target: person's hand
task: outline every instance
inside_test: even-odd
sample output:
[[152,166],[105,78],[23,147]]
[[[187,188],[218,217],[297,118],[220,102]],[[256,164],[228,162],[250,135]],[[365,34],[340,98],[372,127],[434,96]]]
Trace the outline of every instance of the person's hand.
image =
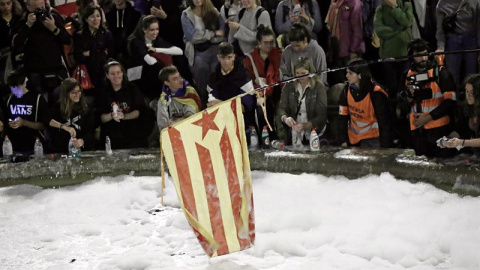
[[213,100],[207,103],[207,107],[211,107],[221,102],[221,100],[220,100],[214,99],[216,100]]
[[416,117],[414,121],[413,122],[414,126],[417,128],[424,126],[424,125],[432,120],[432,117],[428,114],[419,113],[415,113],[415,117]]
[[63,126],[63,129],[70,134],[71,137],[75,138],[76,136],[76,131],[73,127],[67,126]]
[[294,124],[292,127],[293,130],[297,132],[299,132],[303,130],[304,130],[304,124],[302,123],[298,123],[300,124]]
[[290,11],[289,18],[292,24],[300,21],[300,16],[297,14],[295,14],[291,12]]
[[311,19],[306,13],[305,10],[306,9],[302,6],[300,10],[300,13],[299,17],[303,18],[307,24],[310,23]]
[[84,51],[83,54],[83,56],[88,57],[90,56],[90,51]]
[[50,16],[47,17],[46,16],[44,21],[42,21],[42,24],[49,30],[53,32],[57,27],[56,27],[54,18],[53,17],[51,13]]
[[385,3],[393,8],[395,8],[399,5],[397,5],[397,1],[395,0],[384,0]]
[[152,15],[158,18],[162,19],[166,19],[167,17],[167,15],[161,6],[157,7],[152,6],[150,10],[151,14]]
[[296,125],[296,121],[291,117],[287,117],[284,121],[284,122],[287,126],[292,127],[295,125]]
[[232,21],[227,21],[229,29],[232,30],[238,30],[240,28],[240,24],[236,22]]
[[20,117],[16,117],[18,118],[14,120],[16,121],[9,122],[9,126],[14,129],[16,129],[24,125],[24,119]]
[[155,48],[150,44],[150,46],[147,46],[148,53],[149,52],[156,52]]
[[114,119],[116,122],[120,122],[120,120],[124,119],[125,115],[124,114],[120,109],[116,114],[112,114],[113,121]]
[[226,36],[225,35],[225,34],[224,30],[218,29],[220,30],[216,30],[215,32],[215,36],[220,37]]
[[82,139],[77,139],[73,141],[75,149],[76,148],[80,148],[84,146],[84,140]]
[[357,53],[350,53],[350,57],[349,55],[350,59],[351,60],[359,58],[359,55]]
[[3,122],[0,121],[0,132],[3,132],[4,127]]
[[30,13],[27,17],[26,25],[30,28],[32,27],[36,20],[37,19],[35,14],[34,13]]

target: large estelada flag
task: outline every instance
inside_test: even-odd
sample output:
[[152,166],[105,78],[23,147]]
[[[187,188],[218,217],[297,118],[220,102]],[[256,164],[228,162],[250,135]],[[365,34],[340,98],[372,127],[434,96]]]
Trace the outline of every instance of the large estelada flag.
[[241,103],[241,99],[237,97],[200,112],[161,131],[161,143],[170,174],[174,182],[180,203],[190,225],[204,250],[210,257],[232,253],[248,248],[254,243],[255,237],[253,194],[250,168]]

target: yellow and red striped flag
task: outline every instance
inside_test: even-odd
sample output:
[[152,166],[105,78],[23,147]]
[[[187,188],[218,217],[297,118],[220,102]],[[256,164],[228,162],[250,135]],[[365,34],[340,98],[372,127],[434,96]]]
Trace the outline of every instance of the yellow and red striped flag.
[[216,106],[209,108],[165,129],[161,133],[162,149],[183,210],[202,247],[210,257],[232,253],[248,248],[254,243],[255,236],[253,196],[250,168],[241,103],[241,99],[237,97],[221,103]]

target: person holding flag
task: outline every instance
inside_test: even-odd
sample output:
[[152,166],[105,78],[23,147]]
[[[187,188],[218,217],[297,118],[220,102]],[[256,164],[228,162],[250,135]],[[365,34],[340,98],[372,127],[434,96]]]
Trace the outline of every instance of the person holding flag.
[[198,112],[201,107],[201,101],[199,96],[194,88],[190,86],[188,81],[184,80],[176,67],[174,65],[165,67],[160,71],[159,76],[160,81],[163,82],[162,92],[157,107],[157,123],[160,131],[174,123],[186,118]]

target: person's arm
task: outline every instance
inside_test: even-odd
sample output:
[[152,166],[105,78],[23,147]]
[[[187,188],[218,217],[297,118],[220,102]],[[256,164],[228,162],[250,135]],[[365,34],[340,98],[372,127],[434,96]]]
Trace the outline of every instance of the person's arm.
[[321,31],[323,26],[322,21],[320,10],[319,6],[317,1],[312,1],[313,7],[312,7],[314,14],[312,14],[313,29],[312,30],[317,33]]
[[402,26],[404,28],[409,28],[412,26],[414,17],[413,14],[413,10],[411,2],[407,1],[399,0],[397,0],[397,3],[399,2],[403,2],[403,5],[399,5],[397,4],[397,7],[392,9],[390,13],[390,15],[394,18],[396,22]]
[[455,109],[457,104],[456,92],[455,91],[456,87],[451,74],[446,68],[440,69],[438,83],[443,95],[444,101],[436,108],[429,113],[433,120],[440,118],[446,115],[450,115]]
[[[327,65],[325,52],[321,46],[317,44],[318,48],[316,56],[316,59],[314,59],[314,63],[316,70],[316,72],[326,71],[327,69]],[[320,80],[324,85],[328,86],[327,78],[327,74],[326,72],[322,72],[319,76]]]
[[402,31],[399,29],[394,29],[393,27],[385,25],[384,22],[384,13],[385,7],[384,9],[383,4],[381,4],[377,9],[374,16],[374,29],[380,39],[389,39],[399,34]]
[[284,10],[287,6],[284,5],[284,1],[283,1],[278,4],[278,5],[276,9],[275,18],[275,29],[278,34],[286,34],[289,30],[291,28],[292,24],[289,17],[289,14],[284,14]]
[[378,91],[374,91],[371,96],[372,96],[372,102],[374,109],[375,115],[377,119],[379,128],[380,138],[379,137],[381,147],[386,148],[390,147],[392,143],[391,132],[392,128],[391,127],[391,121],[390,121],[388,105],[389,103],[388,97],[382,92]]
[[155,52],[160,53],[171,55],[183,55],[183,51],[179,47],[173,46],[172,46],[168,48],[154,48],[155,50]]
[[78,64],[82,64],[86,61],[83,59],[87,56],[83,53],[87,51],[89,52],[89,48],[88,50],[83,48],[83,38],[81,32],[76,32],[73,39],[74,48],[74,52],[73,55],[75,59],[75,60]]
[[56,37],[59,42],[63,45],[68,45],[72,42],[72,38],[71,37],[66,30],[65,27],[63,20],[56,14],[52,13],[52,18],[54,19],[54,23],[55,27],[52,31],[52,32]]
[[113,37],[112,33],[108,30],[105,29],[106,46],[107,48],[106,52],[107,54],[107,59],[115,55],[115,46]]
[[[256,97],[254,93],[253,92],[250,94],[248,94],[242,97],[241,100],[243,105],[250,111],[254,111],[256,104]],[[245,83],[241,88],[242,91],[241,94],[250,92],[254,89],[252,80],[251,79]]]
[[442,26],[444,18],[445,18],[445,12],[442,7],[443,5],[442,1],[440,1],[437,6],[435,14],[436,20],[436,31],[437,47],[437,51],[444,51],[445,47],[446,36]]
[[57,121],[58,120],[52,119],[51,119],[49,123],[49,126],[60,130],[62,131],[62,130],[70,134],[71,137],[76,137],[76,130],[72,127],[66,125]]
[[291,64],[291,59],[292,49],[290,45],[283,51],[281,58],[280,69],[280,76],[281,80],[286,80],[292,77],[291,70],[290,72],[289,67]]
[[157,116],[157,124],[159,128],[160,131],[168,126],[170,121],[167,109],[167,105],[162,103],[162,98],[160,98],[157,104],[157,112],[156,110]]
[[15,35],[14,33],[12,40],[12,44],[14,48],[21,48],[24,46],[28,39],[30,35],[32,30],[31,29],[32,26],[35,21],[35,17],[34,13],[31,13],[27,12],[25,16],[25,19],[20,20],[15,30],[14,31]]
[[480,138],[472,139],[467,139],[451,138],[453,139],[443,140],[436,145],[441,148],[454,148],[473,147],[480,147]]
[[187,16],[187,15],[186,11],[184,11],[181,18],[182,27],[186,40],[190,41],[191,43],[196,44],[203,43],[210,40],[211,38],[215,36],[215,32],[214,31],[206,30],[200,30],[196,29],[194,25]]

